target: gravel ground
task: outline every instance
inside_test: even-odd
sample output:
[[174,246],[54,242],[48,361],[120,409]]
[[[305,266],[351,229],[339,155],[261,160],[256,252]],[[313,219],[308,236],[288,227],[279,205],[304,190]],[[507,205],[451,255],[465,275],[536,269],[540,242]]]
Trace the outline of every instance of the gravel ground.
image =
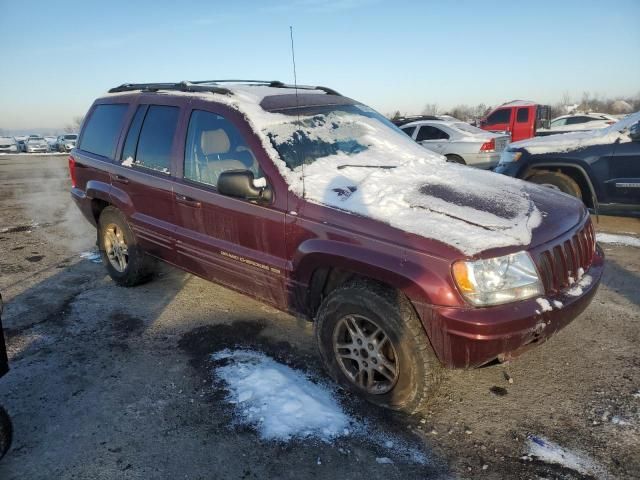
[[[14,446],[0,464],[1,479],[98,478],[146,479],[151,478],[383,478],[387,479],[428,478],[639,478],[640,465],[640,257],[638,248],[605,245],[608,260],[604,282],[589,309],[557,336],[508,365],[495,365],[472,371],[451,371],[440,396],[427,411],[409,418],[381,410],[343,392],[337,393],[343,407],[354,417],[369,425],[370,436],[345,436],[331,444],[311,441],[277,442],[261,440],[253,430],[236,424],[222,386],[212,381],[210,354],[223,348],[238,346],[252,347],[305,372],[321,382],[327,381],[315,349],[311,325],[233,292],[166,266],[151,283],[132,289],[116,287],[100,265],[79,257],[95,243],[95,232],[77,213],[69,198],[65,156],[0,156],[0,289],[7,304],[3,319],[12,371],[0,381],[0,401],[12,415],[15,431]],[[526,455],[531,436],[544,438],[593,461],[592,475]],[[609,231],[640,233],[639,220],[602,221]],[[421,464],[411,459],[409,452],[423,452],[430,461]],[[381,440],[390,438],[405,449],[388,449]],[[380,457],[388,457],[393,463],[377,463]]]

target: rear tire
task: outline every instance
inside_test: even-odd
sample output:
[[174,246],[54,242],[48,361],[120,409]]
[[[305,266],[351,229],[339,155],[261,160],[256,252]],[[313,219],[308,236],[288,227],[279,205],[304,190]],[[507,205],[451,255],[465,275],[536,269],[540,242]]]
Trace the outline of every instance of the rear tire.
[[582,193],[580,187],[572,178],[565,174],[559,172],[541,171],[527,178],[527,180],[533,183],[555,189],[580,199],[582,199]]
[[321,305],[315,323],[315,330],[319,351],[325,366],[332,378],[348,389],[363,396],[367,400],[377,405],[411,414],[424,408],[435,395],[443,376],[443,368],[434,353],[424,329],[411,304],[403,295],[369,282],[358,281],[342,286],[331,292]]
[[451,163],[456,163],[466,165],[466,163],[463,158],[457,155],[453,154],[447,154],[446,157],[447,161]]
[[103,262],[111,278],[119,285],[127,287],[135,286],[146,282],[153,272],[154,260],[147,256],[139,245],[122,212],[115,207],[109,206],[102,211],[99,220],[98,240]]

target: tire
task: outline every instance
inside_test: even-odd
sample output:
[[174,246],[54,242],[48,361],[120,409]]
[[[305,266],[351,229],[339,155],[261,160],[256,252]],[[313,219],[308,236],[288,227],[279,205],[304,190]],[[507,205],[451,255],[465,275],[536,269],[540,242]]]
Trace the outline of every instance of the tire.
[[463,158],[457,155],[453,154],[449,154],[445,156],[448,162],[461,164],[466,165],[466,163]]
[[[424,408],[435,395],[443,376],[443,368],[434,353],[424,329],[412,306],[406,298],[376,284],[367,282],[355,282],[340,287],[330,293],[320,306],[315,324],[316,339],[322,360],[331,377],[347,389],[361,395],[370,402],[383,407],[411,414]],[[369,334],[364,343],[357,343],[356,337],[345,327],[348,322],[353,328],[353,323],[350,318],[359,324],[360,332]],[[368,373],[357,374],[367,368],[375,372],[370,378]],[[382,335],[370,335],[377,327],[382,330]],[[372,350],[370,342],[375,338],[379,339]],[[394,370],[387,368],[385,362],[393,364]],[[338,347],[349,343],[349,348]]]
[[541,185],[556,189],[582,200],[582,193],[578,184],[569,176],[559,172],[544,171],[542,172],[536,173],[526,179],[529,181]]
[[13,429],[12,424],[10,418],[8,414],[4,408],[0,406],[0,460],[6,454],[10,447],[12,442],[13,433]]
[[122,212],[115,207],[109,206],[102,211],[99,220],[98,241],[103,263],[112,279],[120,286],[131,287],[144,283],[149,279],[153,271],[154,262],[138,245],[137,241]]

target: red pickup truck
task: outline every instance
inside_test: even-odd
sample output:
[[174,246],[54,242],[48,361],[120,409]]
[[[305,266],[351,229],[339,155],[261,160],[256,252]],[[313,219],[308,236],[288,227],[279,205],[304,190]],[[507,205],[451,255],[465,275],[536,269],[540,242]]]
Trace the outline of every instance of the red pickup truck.
[[494,132],[506,132],[510,133],[512,142],[514,142],[534,137],[538,129],[549,127],[551,112],[550,107],[545,105],[541,105],[534,102],[521,100],[516,100],[501,105],[495,108],[484,117],[480,122],[480,128]]
[[85,216],[96,227],[103,262],[114,282],[131,287],[149,278],[154,258],[313,321],[321,357],[329,373],[339,382],[379,405],[408,412],[420,409],[435,392],[444,367],[472,368],[497,359],[507,359],[549,338],[582,312],[594,296],[603,271],[603,253],[597,246],[588,212],[580,201],[544,187],[452,163],[424,149],[373,109],[324,87],[295,87],[278,82],[239,82],[210,81],[173,84],[126,84],[97,99],[86,117],[78,143],[69,160],[73,198]]

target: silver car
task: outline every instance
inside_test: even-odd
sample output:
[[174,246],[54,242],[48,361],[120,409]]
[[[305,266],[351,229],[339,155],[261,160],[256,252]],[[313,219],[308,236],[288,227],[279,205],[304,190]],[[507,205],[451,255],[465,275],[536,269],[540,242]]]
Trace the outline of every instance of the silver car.
[[6,137],[2,136],[4,137],[0,137],[0,153],[17,153],[20,151],[18,145],[16,141],[13,137]]
[[510,142],[510,135],[497,134],[482,130],[469,124],[450,117],[442,120],[421,120],[405,124],[400,127],[405,133],[427,149],[445,156],[448,161],[468,165],[479,168],[488,169],[496,166],[499,161],[501,153]]
[[78,136],[77,134],[66,134],[58,136],[56,144],[57,150],[59,152],[70,152],[74,148],[75,148]]
[[42,137],[38,137],[30,136],[25,142],[25,153],[47,153],[50,151],[50,147],[47,141]]

